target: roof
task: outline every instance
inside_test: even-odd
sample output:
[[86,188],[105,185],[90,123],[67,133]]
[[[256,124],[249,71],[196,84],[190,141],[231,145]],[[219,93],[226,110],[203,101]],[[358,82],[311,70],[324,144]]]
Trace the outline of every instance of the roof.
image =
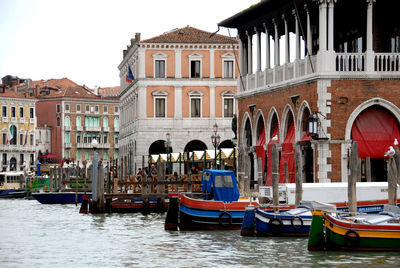
[[212,33],[195,28],[193,27],[187,26],[183,28],[178,28],[162,34],[158,36],[148,39],[140,41],[140,43],[197,43],[218,44],[230,44],[232,43],[237,44],[237,39],[218,34],[212,35],[211,37]]
[[0,84],[0,87],[4,88],[4,92],[2,93],[0,93],[0,98],[12,98],[29,99],[34,99],[34,98],[27,95],[26,97],[24,93],[21,93],[17,92],[15,88],[9,87],[3,84]]
[[99,89],[100,92],[101,90],[100,95],[102,95],[104,97],[114,97],[119,96],[119,92],[120,88],[119,86],[114,86],[116,87],[104,87]]

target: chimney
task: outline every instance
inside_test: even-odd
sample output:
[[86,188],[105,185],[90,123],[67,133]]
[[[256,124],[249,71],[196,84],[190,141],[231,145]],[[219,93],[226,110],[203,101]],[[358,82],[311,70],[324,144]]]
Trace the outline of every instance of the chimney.
[[141,34],[140,33],[136,33],[135,36],[135,42],[138,43],[139,43],[141,36],[140,38]]
[[35,85],[34,94],[35,97],[38,97],[39,93],[39,85]]

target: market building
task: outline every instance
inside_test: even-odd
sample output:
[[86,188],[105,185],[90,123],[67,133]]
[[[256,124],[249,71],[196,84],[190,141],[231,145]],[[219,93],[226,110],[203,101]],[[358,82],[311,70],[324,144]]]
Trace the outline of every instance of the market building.
[[349,149],[353,141],[357,141],[361,160],[361,181],[385,181],[387,177],[384,153],[399,140],[400,102],[400,22],[397,18],[400,2],[393,0],[356,0],[352,1],[338,0],[265,0],[221,22],[217,26],[237,29],[240,48],[239,64],[242,76],[238,80],[239,91],[236,95],[238,102],[239,153],[241,170],[254,182],[271,185],[270,149],[272,144],[278,144],[280,151],[280,182],[286,182],[285,173],[291,183],[295,181],[294,146],[300,145],[302,158],[301,173],[304,182],[344,182],[348,180]]
[[136,34],[127,49],[123,51],[123,59],[118,67],[120,71],[120,115],[121,119],[120,140],[120,151],[123,161],[127,163],[126,173],[133,173],[143,166],[148,164],[148,155],[170,152],[191,152],[197,150],[213,149],[214,145],[211,141],[214,125],[218,124],[218,134],[221,138],[217,148],[232,148],[234,135],[231,127],[232,119],[237,108],[234,99],[237,89],[236,79],[238,75],[236,60],[239,47],[236,39],[221,35],[208,32],[188,26],[170,31],[146,40],[140,40],[140,33]]

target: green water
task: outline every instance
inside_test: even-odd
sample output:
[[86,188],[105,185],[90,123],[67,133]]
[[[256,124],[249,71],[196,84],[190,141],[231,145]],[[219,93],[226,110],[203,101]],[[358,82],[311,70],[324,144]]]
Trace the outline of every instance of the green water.
[[14,199],[16,200],[0,200],[0,267],[400,267],[400,253],[346,252],[307,252],[307,238],[265,238],[241,237],[238,231],[177,232],[164,230],[165,214],[152,214],[145,216],[138,214],[115,214],[101,215],[79,214],[79,208],[74,205],[43,205],[34,200]]

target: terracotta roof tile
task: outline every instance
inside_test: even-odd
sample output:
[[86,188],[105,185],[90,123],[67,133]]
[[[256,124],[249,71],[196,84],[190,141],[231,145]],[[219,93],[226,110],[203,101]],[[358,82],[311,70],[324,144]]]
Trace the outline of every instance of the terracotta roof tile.
[[110,97],[108,96],[112,97],[120,95],[119,94],[120,87],[118,86],[114,87],[106,87],[100,88],[101,92],[101,95],[105,97]]
[[189,26],[173,30],[152,38],[140,41],[140,43],[191,43],[224,44],[237,44],[237,40],[235,38],[231,38],[223,35],[217,34],[211,37],[210,37],[212,33],[194,28]]

